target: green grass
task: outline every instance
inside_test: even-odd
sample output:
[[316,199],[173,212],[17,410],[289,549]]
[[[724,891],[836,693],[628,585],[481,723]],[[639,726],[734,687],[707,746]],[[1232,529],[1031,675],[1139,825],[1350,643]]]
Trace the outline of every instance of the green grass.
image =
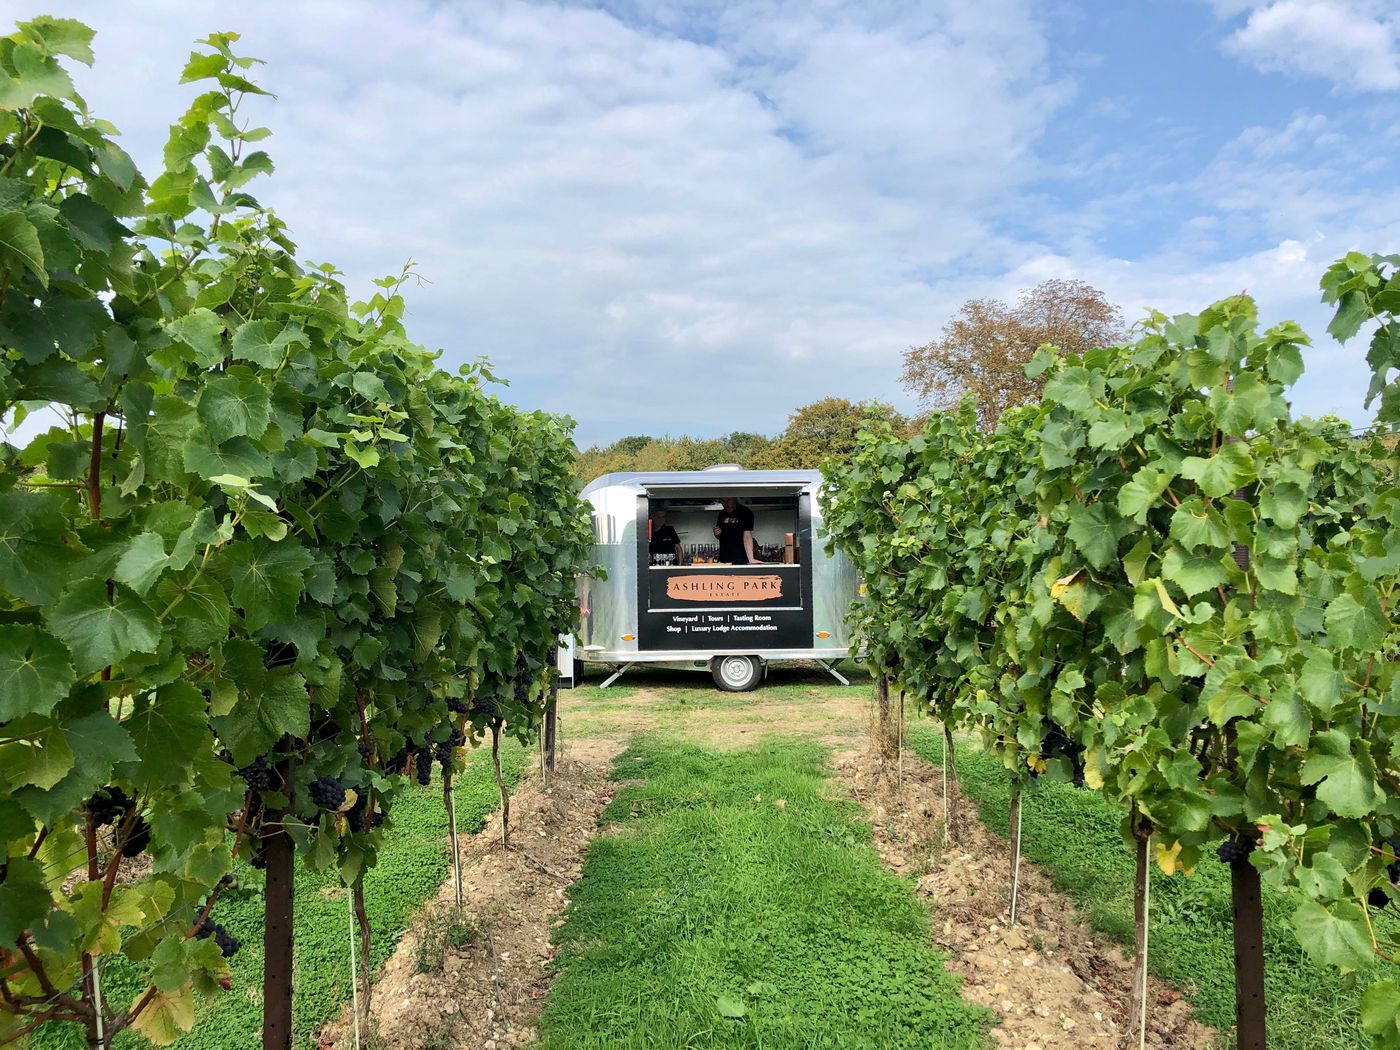
[[[1127,946],[1132,944],[1134,860],[1119,834],[1120,810],[1098,793],[1044,780],[1024,796],[1022,821],[1025,856],[1044,866],[1097,930]],[[1151,971],[1185,991],[1197,1007],[1199,1018],[1226,1035],[1234,1026],[1234,999],[1230,885],[1229,870],[1212,856],[1202,862],[1192,876],[1167,877],[1153,871],[1149,963]],[[1264,892],[1267,1014],[1269,1045],[1276,1050],[1350,1050],[1369,1045],[1359,1021],[1360,989],[1334,972],[1312,964],[1304,955],[1287,921],[1298,900],[1265,887]],[[962,790],[976,802],[983,821],[1006,836],[1009,817],[1010,785],[999,758],[960,741],[957,747],[957,773]],[[942,728],[925,723],[911,727],[907,740],[914,752],[937,765],[943,757]],[[1398,923],[1387,915],[1380,922],[1391,927]]]
[[[365,875],[366,907],[374,933],[372,962],[376,967],[388,957],[416,911],[447,877],[450,859],[444,844],[449,829],[439,782],[430,787],[412,786],[395,804],[378,865]],[[337,1014],[350,997],[348,896],[334,873],[314,874],[300,867],[296,874],[294,1026],[297,1047],[312,1047],[311,1033]],[[261,1005],[263,906],[261,873],[240,862],[234,872],[240,888],[220,895],[212,916],[243,944],[232,962],[232,990],[202,1005],[193,1031],[173,1045],[181,1050],[252,1050],[261,1046]],[[453,786],[458,828],[469,834],[480,830],[499,803],[489,748],[469,752],[467,767]],[[103,992],[113,1003],[128,1004],[145,986],[143,970],[118,958],[104,971]],[[80,1026],[50,1024],[31,1037],[32,1050],[77,1050],[85,1045]],[[512,784],[518,781],[528,758],[524,749],[512,743],[502,746],[502,766]],[[151,1044],[129,1030],[115,1039],[116,1050],[135,1050]]]
[[809,743],[770,739],[747,751],[720,753],[653,737],[638,737],[616,765],[616,779],[644,779],[644,784],[620,788],[603,818],[618,823],[595,840],[558,937],[558,974],[539,1028],[541,1050],[596,1048],[974,1048],[985,1046],[986,1012],[961,1000],[939,952],[930,946],[927,914],[911,893],[909,884],[883,870],[854,802],[831,797],[822,749]]

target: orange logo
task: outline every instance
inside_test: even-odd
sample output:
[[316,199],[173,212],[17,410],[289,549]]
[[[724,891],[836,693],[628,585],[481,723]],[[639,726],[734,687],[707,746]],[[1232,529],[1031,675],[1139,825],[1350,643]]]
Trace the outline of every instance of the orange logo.
[[686,601],[764,601],[782,597],[782,581],[779,575],[727,575],[697,574],[672,576],[667,579],[667,594],[669,598]]

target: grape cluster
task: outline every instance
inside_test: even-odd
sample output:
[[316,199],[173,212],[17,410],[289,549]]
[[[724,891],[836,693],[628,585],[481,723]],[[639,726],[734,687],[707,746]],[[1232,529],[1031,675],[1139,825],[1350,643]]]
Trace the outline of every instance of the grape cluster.
[[375,754],[374,746],[368,741],[362,739],[357,744],[357,750],[363,762],[368,765],[372,760]]
[[405,746],[401,748],[389,759],[387,767],[388,771],[392,773],[398,773],[403,771],[409,757],[409,748]]
[[311,799],[319,808],[332,811],[338,811],[344,803],[346,794],[346,788],[331,776],[321,776],[311,783],[309,790]]
[[266,847],[262,840],[258,840],[254,848],[249,861],[250,866],[258,870],[265,870],[267,865]]
[[95,827],[102,827],[119,823],[130,811],[134,803],[120,787],[108,786],[100,789],[88,800],[87,807]]
[[468,710],[467,704],[463,700],[455,698],[448,698],[446,704],[449,711],[459,715],[466,714]]
[[133,859],[149,847],[151,833],[149,825],[145,818],[138,816],[132,825],[121,847],[122,856]]
[[1254,843],[1248,839],[1238,838],[1230,838],[1223,841],[1217,848],[1216,852],[1219,859],[1224,863],[1233,864],[1245,862],[1254,848]]
[[255,792],[269,791],[272,787],[273,771],[264,756],[259,756],[253,763],[237,771],[237,775],[245,780],[249,789]]
[[200,939],[206,939],[212,935],[224,958],[231,958],[239,950],[240,942],[226,931],[222,925],[214,922],[206,915],[199,922],[195,936]]
[[426,748],[418,750],[415,756],[417,780],[419,784],[425,786],[431,783],[431,774],[433,758],[433,752]]
[[[358,796],[356,802],[347,813],[347,820],[350,830],[357,833],[366,830],[364,816],[367,808],[368,792]],[[372,815],[368,825],[370,830],[380,827],[384,821],[384,815],[382,811],[376,810]]]

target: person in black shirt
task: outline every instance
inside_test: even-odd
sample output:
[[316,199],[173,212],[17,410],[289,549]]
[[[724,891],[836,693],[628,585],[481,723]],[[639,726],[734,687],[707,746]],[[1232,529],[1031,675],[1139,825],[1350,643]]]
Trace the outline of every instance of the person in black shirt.
[[664,508],[658,508],[652,512],[650,533],[649,550],[650,555],[675,555],[675,564],[681,564],[682,550],[679,536],[674,528],[666,523],[667,513]]
[[756,562],[753,553],[753,538],[754,516],[752,510],[739,504],[735,497],[724,497],[721,501],[722,509],[719,514],[713,532],[719,543],[719,562],[746,565]]

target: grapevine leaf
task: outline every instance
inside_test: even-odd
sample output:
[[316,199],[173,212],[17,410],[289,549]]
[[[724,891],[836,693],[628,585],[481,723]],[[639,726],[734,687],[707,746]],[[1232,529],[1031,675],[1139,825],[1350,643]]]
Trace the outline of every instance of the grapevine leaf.
[[1365,917],[1358,906],[1349,902],[1334,903],[1330,909],[1315,900],[1304,900],[1292,915],[1292,923],[1298,941],[1313,958],[1324,965],[1358,969],[1368,964],[1372,957],[1372,948]]
[[93,345],[110,318],[97,298],[76,298],[61,292],[56,288],[45,295],[37,306],[25,296],[13,294],[5,296],[0,311],[0,340],[17,350],[30,365],[46,361],[59,347],[72,357],[80,357]]
[[1194,496],[1183,501],[1173,514],[1170,526],[1170,536],[1189,550],[1195,550],[1203,546],[1214,548],[1223,548],[1230,538],[1224,523],[1213,508],[1206,508],[1199,497]]
[[1171,546],[1162,558],[1162,577],[1175,585],[1189,598],[1223,584],[1226,580],[1226,573],[1220,559],[1207,554],[1199,555],[1186,554],[1179,547]]
[[44,257],[37,230],[23,215],[17,212],[11,212],[0,215],[0,262],[10,261],[18,263],[32,272],[43,288],[48,288],[48,277]]
[[238,668],[230,667],[230,673],[242,672],[235,680],[239,690],[239,700],[227,714],[212,719],[212,723],[238,764],[245,764],[264,753],[285,734],[303,738],[309,730],[310,712],[305,681],[302,675],[266,672],[259,660],[256,670],[243,663]]
[[151,611],[132,590],[121,584],[112,584],[110,595],[107,583],[97,579],[89,579],[76,584],[63,595],[49,616],[50,628],[72,651],[74,668],[79,675],[89,674],[117,663],[132,652],[155,653],[161,637],[160,627]]
[[716,1006],[721,1016],[730,1019],[741,1019],[746,1016],[747,1010],[742,1000],[737,997],[726,994],[721,994],[716,997]]
[[174,1042],[183,1034],[191,1029],[195,1021],[196,1003],[191,982],[187,982],[171,992],[153,988],[137,996],[132,1005],[133,1009],[150,995],[150,999],[142,1013],[132,1022],[131,1027],[156,1046],[166,1046]]
[[134,537],[118,561],[114,573],[114,579],[125,584],[138,594],[144,595],[160,576],[165,569],[169,560],[165,550],[163,539],[156,533],[147,532]]
[[270,418],[270,396],[268,390],[256,380],[245,366],[237,366],[222,375],[212,376],[206,381],[197,406],[198,413],[205,423],[211,440],[217,444],[234,437],[258,438],[266,431]]
[[1329,634],[1337,645],[1359,650],[1364,653],[1374,652],[1381,644],[1388,623],[1375,590],[1367,589],[1358,597],[1352,593],[1343,593],[1329,603],[1324,614],[1324,622]]
[[1324,716],[1329,714],[1341,700],[1344,676],[1338,668],[1332,655],[1322,650],[1312,654],[1306,661],[1298,679],[1298,690],[1310,706]]
[[38,922],[52,906],[52,898],[46,886],[42,867],[36,861],[23,857],[15,857],[8,862],[5,879],[0,884],[0,946],[10,950],[16,945],[19,934]]
[[133,713],[122,723],[132,738],[140,764],[130,772],[129,779],[142,789],[183,783],[193,759],[208,742],[205,702],[200,691],[185,683],[171,683],[137,699]]
[[1126,531],[1126,524],[1115,516],[1105,504],[1096,503],[1087,505],[1075,505],[1070,512],[1070,522],[1067,532],[1068,537],[1095,568],[1105,568],[1116,560],[1118,541]]
[[1120,514],[1141,524],[1146,521],[1146,514],[1158,501],[1166,489],[1171,479],[1170,475],[1145,466],[1137,472],[1130,481],[1120,489],[1117,498],[1117,506]]
[[1395,980],[1384,980],[1371,985],[1363,995],[1361,1009],[1362,1024],[1366,1032],[1372,1036],[1383,1037],[1392,1042],[1400,1040],[1400,987]]
[[1353,752],[1346,750],[1347,742],[1338,729],[1314,737],[1314,751],[1304,763],[1300,775],[1303,784],[1316,784],[1317,797],[1326,804],[1339,816],[1358,818],[1373,813],[1386,799],[1375,780],[1374,767],[1364,749],[1364,742],[1358,743]]
[[67,649],[53,636],[37,628],[13,624],[0,633],[0,723],[28,713],[46,714],[67,695],[68,689],[76,679]]
[[212,367],[221,363],[227,352],[222,337],[225,330],[225,322],[209,308],[199,307],[169,324],[166,329],[173,338],[185,344],[193,352],[195,362],[202,367]]
[[1104,379],[1102,374],[1080,366],[1071,366],[1058,371],[1047,381],[1043,396],[1047,403],[1058,403],[1073,411],[1084,412],[1092,408],[1095,400],[1104,395]]
[[277,368],[288,346],[298,344],[305,346],[309,344],[309,339],[299,326],[292,324],[280,325],[274,321],[254,320],[245,323],[238,328],[233,337],[231,352],[235,360],[247,360],[266,368]]
[[303,575],[315,559],[306,549],[290,541],[276,542],[260,539],[255,541],[244,541],[230,548],[230,573],[233,584],[231,597],[235,606],[242,608],[249,630],[256,630],[268,624],[293,617],[296,604],[303,590]]

